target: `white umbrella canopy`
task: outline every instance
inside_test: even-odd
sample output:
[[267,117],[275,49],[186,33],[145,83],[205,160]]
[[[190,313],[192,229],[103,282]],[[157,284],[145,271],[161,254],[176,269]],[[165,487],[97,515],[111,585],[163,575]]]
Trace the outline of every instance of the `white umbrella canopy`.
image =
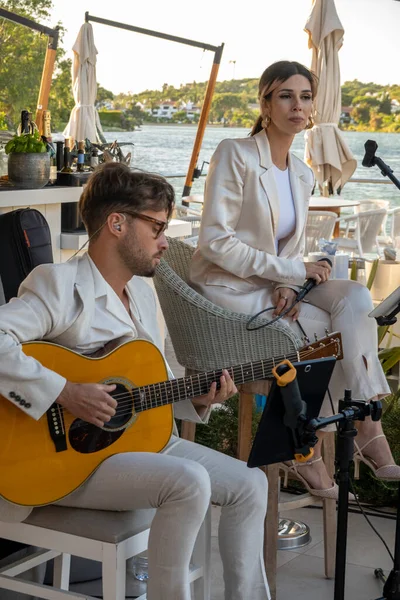
[[341,110],[340,70],[338,53],[343,43],[344,30],[336,11],[334,0],[313,0],[313,7],[304,29],[309,34],[309,46],[312,50],[312,61],[311,70],[319,77],[319,84],[318,93],[314,102],[314,127],[306,132],[305,160],[311,167],[319,184],[325,192],[327,183],[331,192],[343,187],[356,169],[357,163],[341,134],[337,125],[339,121]]
[[72,89],[75,102],[75,105],[71,112],[69,121],[63,133],[67,137],[72,137],[78,141],[85,140],[87,137],[91,142],[98,143],[101,141],[99,135],[102,131],[98,113],[95,107],[97,92],[96,69],[96,60],[97,50],[94,43],[93,29],[91,23],[84,23],[80,29],[78,36],[73,47],[74,56],[72,67]]

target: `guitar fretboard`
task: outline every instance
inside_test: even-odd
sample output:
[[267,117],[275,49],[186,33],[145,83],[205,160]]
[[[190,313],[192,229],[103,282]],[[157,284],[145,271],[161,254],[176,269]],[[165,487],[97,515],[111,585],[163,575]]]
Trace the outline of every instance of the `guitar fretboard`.
[[[186,377],[165,381],[136,388],[133,391],[135,410],[138,412],[162,406],[183,400],[207,394],[213,382],[217,382],[217,389],[220,389],[220,378],[222,374],[222,370],[217,370]],[[276,365],[285,358],[293,362],[300,359],[299,353],[295,353],[279,358],[262,360],[234,366],[226,369],[230,374],[236,385],[249,382],[270,378],[272,369]]]

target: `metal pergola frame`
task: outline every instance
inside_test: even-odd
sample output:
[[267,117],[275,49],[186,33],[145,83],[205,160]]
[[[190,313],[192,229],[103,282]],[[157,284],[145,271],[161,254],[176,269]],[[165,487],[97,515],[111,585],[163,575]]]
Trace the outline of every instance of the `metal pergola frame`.
[[[94,16],[86,12],[84,21],[89,22],[89,21],[159,38],[195,47],[214,52],[214,58],[210,76],[207,86],[202,108],[195,140],[182,195],[182,197],[189,196],[200,151],[210,109],[216,81],[221,60],[224,44],[216,46],[193,40],[142,28]],[[182,200],[182,205],[189,206],[189,202]]]
[[42,74],[41,82],[39,91],[35,121],[40,133],[43,133],[43,111],[47,109],[51,84],[59,38],[59,26],[53,29],[35,22],[35,21],[7,10],[0,8],[0,16],[15,23],[20,24],[31,29],[48,36],[48,41]]

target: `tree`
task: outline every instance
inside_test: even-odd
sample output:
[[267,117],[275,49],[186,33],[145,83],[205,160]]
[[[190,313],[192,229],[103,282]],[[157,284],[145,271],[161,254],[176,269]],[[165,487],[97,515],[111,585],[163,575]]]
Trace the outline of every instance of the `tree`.
[[110,100],[110,101],[114,99],[114,95],[112,91],[107,90],[104,88],[99,84],[97,84],[97,90],[96,103],[98,103]]
[[371,129],[371,130],[378,131],[382,126],[382,115],[380,115],[376,112],[375,111],[371,111],[369,125]]
[[[0,110],[4,111],[15,128],[18,124],[20,113],[23,108],[28,109],[35,114],[43,64],[48,38],[28,28],[5,19],[0,19],[0,87],[1,91]],[[0,7],[44,24],[49,19],[52,6],[52,0],[0,0]]]
[[363,124],[369,123],[370,117],[370,107],[366,104],[362,103],[352,109],[351,114],[351,116],[354,121],[358,123],[365,123]]
[[121,125],[124,129],[133,130],[137,127],[141,126],[147,115],[144,111],[142,111],[140,107],[133,103],[130,108],[123,112],[121,116]]
[[221,121],[223,118],[225,122],[230,120],[234,109],[238,109],[247,110],[247,103],[240,94],[233,93],[216,93],[213,99],[211,108],[212,118],[215,121]]
[[380,99],[379,110],[379,112],[385,114],[390,115],[391,113],[391,98],[389,94],[387,93],[383,93]]
[[380,104],[380,100],[375,96],[355,96],[352,101],[353,106],[357,106],[361,104],[366,105],[370,107],[378,107]]
[[176,123],[181,122],[185,122],[185,123],[189,121],[186,111],[182,110],[183,111],[178,111],[172,115],[171,120],[172,122]]

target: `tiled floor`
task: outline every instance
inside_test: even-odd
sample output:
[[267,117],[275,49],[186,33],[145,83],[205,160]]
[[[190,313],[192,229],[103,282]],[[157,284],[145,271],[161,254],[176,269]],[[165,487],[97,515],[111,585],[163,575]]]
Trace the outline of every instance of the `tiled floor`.
[[[311,530],[312,541],[309,545],[296,551],[278,551],[277,600],[334,600],[334,581],[325,579],[324,573],[322,520],[322,510],[315,508],[304,508],[288,513],[290,517],[307,523]],[[374,576],[374,568],[382,567],[387,575],[391,565],[390,559],[381,542],[361,515],[350,513],[349,518],[346,583],[346,600],[374,600],[381,597],[382,585]],[[211,570],[212,586],[211,600],[224,600],[224,592],[222,566],[218,548],[217,530],[220,513],[220,507],[212,507],[212,543]],[[372,517],[372,521],[392,550],[394,541],[395,522],[386,518]],[[70,588],[83,593],[101,596],[101,580],[73,586]],[[143,592],[143,586],[128,573],[127,580],[127,599]]]

